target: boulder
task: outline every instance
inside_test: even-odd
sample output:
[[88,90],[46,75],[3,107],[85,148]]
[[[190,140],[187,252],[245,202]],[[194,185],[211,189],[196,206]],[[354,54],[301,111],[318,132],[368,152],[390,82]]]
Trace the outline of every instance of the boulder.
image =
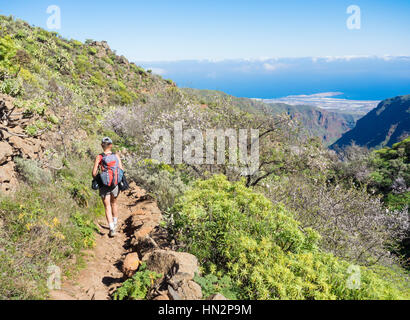
[[11,192],[15,190],[18,184],[18,180],[17,180],[15,171],[15,167],[14,162],[10,161],[0,167],[0,191],[3,193],[7,193]]
[[0,109],[4,109],[9,110],[13,109],[13,103],[14,99],[10,96],[2,94],[0,94]]
[[168,275],[172,278],[172,277],[176,276],[175,281],[188,280],[192,280],[197,272],[199,275],[199,267],[197,258],[193,255],[188,253],[182,252],[178,252],[167,250],[157,249],[148,253],[143,257],[142,261],[146,262],[148,269],[164,275]]
[[9,143],[16,149],[20,151],[20,155],[21,155],[26,158],[28,158],[27,157],[32,159],[36,158],[39,153],[40,153],[41,149],[40,143],[35,143],[34,140],[28,139],[23,139],[17,136],[13,136],[9,138]]
[[210,300],[229,300],[226,297],[219,293],[212,295],[207,299]]
[[150,235],[146,235],[145,237],[137,239],[133,238],[131,241],[131,244],[136,250],[138,252],[142,255],[145,255],[146,253],[158,248],[159,248],[158,244],[155,241]]
[[170,300],[182,300],[182,299],[179,295],[177,291],[172,288],[172,286],[168,286],[168,296]]
[[133,253],[129,253],[126,257],[123,262],[122,270],[124,274],[126,277],[130,277],[134,275],[134,274],[138,269],[141,263],[139,259],[138,253],[134,252]]
[[152,221],[147,221],[137,230],[136,230],[134,234],[135,240],[136,238],[139,242],[141,240],[148,235],[149,235],[150,232],[154,230],[154,228],[159,224]]
[[122,55],[118,57],[117,60],[120,64],[128,65],[129,63],[129,62],[125,56]]
[[155,297],[153,300],[170,300],[169,296],[168,296],[167,292],[161,292],[161,294]]
[[13,149],[7,142],[1,141],[0,144],[0,164],[2,164],[7,161],[9,157],[13,155]]
[[176,290],[170,286],[168,286],[168,293],[169,297],[173,300],[198,300],[202,299],[202,292],[201,288],[198,284],[191,280],[183,280],[179,285]]

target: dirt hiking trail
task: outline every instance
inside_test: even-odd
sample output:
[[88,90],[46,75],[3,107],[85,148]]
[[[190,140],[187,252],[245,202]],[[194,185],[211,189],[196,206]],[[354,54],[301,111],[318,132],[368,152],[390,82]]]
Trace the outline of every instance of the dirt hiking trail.
[[[123,274],[122,269],[122,262],[127,254],[135,251],[136,239],[143,237],[149,237],[156,247],[164,247],[157,244],[166,243],[165,235],[163,238],[160,231],[155,233],[161,219],[161,213],[156,204],[151,198],[147,196],[144,190],[131,183],[129,190],[121,193],[118,200],[119,210],[119,216],[116,236],[113,239],[108,236],[109,229],[105,217],[101,217],[97,222],[100,232],[96,234],[96,246],[92,249],[83,251],[86,267],[80,271],[73,279],[62,279],[61,290],[52,290],[50,293],[50,299],[55,300],[107,300],[112,298],[112,294],[126,279]],[[155,237],[157,241],[153,241],[149,234],[156,233]]]

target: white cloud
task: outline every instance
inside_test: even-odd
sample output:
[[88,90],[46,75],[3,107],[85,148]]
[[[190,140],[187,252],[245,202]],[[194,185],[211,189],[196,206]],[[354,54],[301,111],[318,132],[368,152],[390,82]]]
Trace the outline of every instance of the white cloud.
[[161,68],[153,67],[148,67],[145,69],[150,70],[148,69],[152,70],[153,73],[158,75],[162,75],[166,74],[166,70]]
[[326,60],[326,62],[330,62],[342,60],[343,61],[350,61],[354,59],[361,59],[372,58],[372,56],[366,55],[348,55],[344,56],[328,56],[324,57]]
[[270,63],[265,63],[264,62],[263,67],[266,71],[277,71],[278,69],[282,69],[288,67],[288,65],[283,63],[274,63],[276,64]]

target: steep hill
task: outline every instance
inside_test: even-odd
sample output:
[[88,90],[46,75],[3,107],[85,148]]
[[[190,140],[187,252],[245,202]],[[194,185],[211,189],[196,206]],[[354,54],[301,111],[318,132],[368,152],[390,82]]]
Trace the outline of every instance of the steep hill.
[[407,137],[410,133],[410,95],[406,95],[387,99],[383,101],[374,109],[365,116],[359,120],[354,128],[346,133],[330,147],[333,148],[340,147],[342,148],[349,145],[353,142],[360,146],[364,146],[370,148],[374,148],[387,146],[391,147],[395,143],[400,141]]
[[287,113],[292,118],[298,119],[302,126],[309,136],[316,136],[321,138],[325,145],[329,145],[342,136],[342,134],[353,128],[356,122],[362,115],[329,111],[312,106],[306,105],[290,105],[282,103],[265,103],[258,100],[246,98],[240,98],[229,95],[223,92],[211,90],[201,90],[188,88],[184,88],[184,91],[199,98],[202,103],[209,103],[214,102],[231,104],[247,112],[257,112],[263,109],[269,110],[272,114]]
[[[54,158],[54,167],[60,167],[71,145],[86,146],[87,134],[101,134],[101,116],[112,106],[135,104],[143,104],[152,96],[165,94],[174,88],[174,84],[135,65],[122,56],[116,54],[105,41],[96,41],[88,40],[84,43],[63,38],[59,34],[36,27],[30,26],[27,22],[10,17],[0,16],[0,116],[2,120],[0,127],[1,154],[0,159],[0,189],[4,192],[13,191],[17,183],[16,167],[13,159],[17,156],[37,161],[46,152]],[[55,158],[60,152],[59,159]]]

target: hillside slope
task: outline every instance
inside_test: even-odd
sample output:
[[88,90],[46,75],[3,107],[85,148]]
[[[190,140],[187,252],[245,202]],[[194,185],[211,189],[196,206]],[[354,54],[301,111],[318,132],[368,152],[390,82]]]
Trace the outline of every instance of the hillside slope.
[[295,106],[282,103],[265,103],[258,100],[246,98],[240,98],[229,95],[223,92],[212,90],[204,90],[184,88],[185,93],[198,97],[202,103],[224,103],[233,105],[247,112],[257,112],[263,109],[269,110],[273,114],[286,113],[293,119],[297,119],[308,135],[314,137],[319,137],[327,145],[332,143],[342,136],[342,134],[353,128],[356,122],[361,116],[357,114],[342,113],[324,110],[313,106],[305,105],[299,105]]
[[276,104],[268,104],[277,112],[285,112],[293,118],[298,119],[310,136],[315,136],[320,137],[325,145],[329,145],[341,137],[342,134],[353,128],[356,122],[361,116],[357,114],[352,114],[329,111],[312,106],[304,105],[299,105],[295,106],[275,103]]
[[[0,160],[0,190],[7,192],[15,189],[17,173],[13,158],[20,157],[33,160],[52,160],[51,166],[60,167],[70,148],[74,144],[85,147],[90,136],[97,134],[102,135],[101,123],[102,115],[113,106],[135,104],[143,104],[153,96],[164,95],[174,88],[174,84],[135,65],[122,56],[118,56],[105,41],[96,41],[88,40],[84,43],[74,40],[68,40],[55,33],[36,27],[30,26],[27,22],[0,15],[0,116],[2,120],[0,127],[0,134],[2,149]],[[44,159],[42,153],[47,153],[51,159]]]
[[407,137],[410,133],[410,95],[406,95],[387,99],[383,101],[374,109],[358,121],[355,127],[344,135],[331,146],[331,148],[341,147],[342,148],[349,145],[353,142],[360,146],[364,146],[370,148],[374,148],[386,146],[392,147],[391,146]]

